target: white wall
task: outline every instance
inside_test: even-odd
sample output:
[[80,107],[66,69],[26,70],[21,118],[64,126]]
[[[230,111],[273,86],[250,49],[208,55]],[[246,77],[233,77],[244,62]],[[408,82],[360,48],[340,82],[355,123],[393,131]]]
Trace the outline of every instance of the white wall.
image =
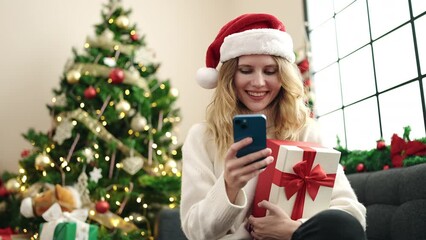
[[[16,0],[0,0],[0,45],[1,49],[0,56],[0,171],[17,171],[21,150],[30,148],[30,144],[20,135],[30,128],[45,132],[50,128],[50,118],[46,105],[53,97],[52,90],[58,87],[65,62],[72,57],[71,47],[82,49],[86,36],[94,34],[94,25],[100,22],[102,5],[108,1],[90,0],[44,0],[38,1]],[[181,110],[183,120],[179,127],[179,137],[182,142],[187,131],[192,124],[203,120],[206,106],[209,102],[212,91],[200,88],[194,81],[194,74],[199,67],[204,66],[206,48],[215,37],[221,26],[239,14],[250,12],[261,12],[274,14],[283,21],[294,40],[296,49],[304,47],[304,37],[303,10],[302,1],[264,0],[157,0],[153,1],[143,0],[123,0],[123,7],[132,9],[131,20],[136,22],[140,33],[146,36],[147,46],[156,52],[156,61],[162,64],[158,72],[160,79],[170,79],[173,86],[179,90],[180,94],[177,105]]]

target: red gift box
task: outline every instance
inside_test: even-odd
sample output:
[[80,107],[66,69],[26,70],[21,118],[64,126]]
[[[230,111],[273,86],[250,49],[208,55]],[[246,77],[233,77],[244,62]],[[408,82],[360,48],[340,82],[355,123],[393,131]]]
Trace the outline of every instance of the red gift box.
[[278,205],[294,220],[302,218],[308,218],[321,211],[329,208],[330,199],[340,158],[340,152],[333,149],[321,147],[320,145],[313,143],[273,140],[268,138],[266,146],[272,149],[272,155],[274,158],[274,162],[268,165],[266,169],[259,175],[253,204],[252,213],[254,217],[261,217],[266,215],[266,209],[258,207],[258,203],[263,200],[267,200]]
[[0,239],[3,240],[10,240],[11,238],[11,236],[13,233],[12,229],[9,227],[7,228],[0,228]]

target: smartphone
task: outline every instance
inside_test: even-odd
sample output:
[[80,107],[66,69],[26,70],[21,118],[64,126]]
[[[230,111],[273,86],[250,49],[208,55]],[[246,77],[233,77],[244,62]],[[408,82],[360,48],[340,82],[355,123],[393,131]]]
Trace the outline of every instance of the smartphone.
[[239,115],[235,115],[233,118],[233,128],[234,142],[240,141],[242,139],[248,137],[252,137],[253,141],[251,144],[246,146],[238,151],[237,157],[241,157],[246,155],[260,150],[266,148],[266,116],[263,114],[243,114]]

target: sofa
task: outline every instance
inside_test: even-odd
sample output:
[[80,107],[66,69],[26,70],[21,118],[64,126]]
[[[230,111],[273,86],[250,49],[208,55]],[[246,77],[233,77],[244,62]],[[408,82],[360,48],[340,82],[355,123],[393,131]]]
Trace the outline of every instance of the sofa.
[[396,168],[380,171],[349,174],[348,178],[358,197],[359,201],[363,203],[367,209],[367,234],[368,240],[426,240],[426,163],[403,168]]
[[[366,231],[368,240],[426,240],[426,163],[403,168],[396,168],[374,172],[368,172],[349,174],[347,176],[359,199],[367,208],[367,227]],[[186,239],[181,229],[179,214],[179,209],[165,209],[160,212],[156,229],[157,240],[182,240]]]

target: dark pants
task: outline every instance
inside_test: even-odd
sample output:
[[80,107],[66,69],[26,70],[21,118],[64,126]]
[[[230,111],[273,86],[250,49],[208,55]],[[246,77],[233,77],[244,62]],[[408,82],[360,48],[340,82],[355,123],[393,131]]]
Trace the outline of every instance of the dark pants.
[[343,211],[339,210],[326,210],[317,214],[301,225],[294,233],[291,240],[366,240],[365,233],[361,225],[358,220],[351,215]]

